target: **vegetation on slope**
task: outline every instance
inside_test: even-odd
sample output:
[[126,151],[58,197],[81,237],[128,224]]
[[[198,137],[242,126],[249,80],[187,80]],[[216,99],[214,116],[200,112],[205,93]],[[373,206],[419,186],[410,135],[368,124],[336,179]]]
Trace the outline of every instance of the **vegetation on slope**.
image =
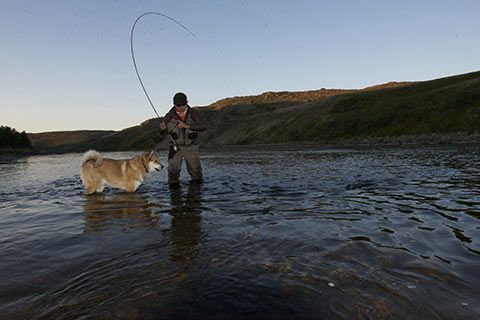
[[[381,137],[393,140],[397,137],[455,133],[478,134],[480,126],[480,71],[467,74],[429,81],[412,83],[398,83],[394,82],[361,90],[320,90],[300,92],[269,92],[256,96],[230,98],[221,100],[207,107],[198,108],[208,125],[208,129],[200,135],[200,143],[208,146],[299,142],[328,143],[340,143],[357,139]],[[129,150],[143,150],[159,146],[166,146],[168,138],[159,136],[157,130],[160,119],[150,119],[140,125],[117,132],[103,132],[96,137],[56,147],[65,151],[84,151],[91,148],[108,151]],[[43,148],[52,150],[53,140],[59,140],[52,135],[49,147],[46,143]],[[35,147],[39,147],[36,138],[31,137]]]
[[32,145],[25,131],[19,132],[15,129],[7,126],[0,126],[0,149],[4,151],[7,150],[20,150],[31,149]]
[[82,143],[90,143],[93,145],[97,141],[102,138],[115,133],[115,131],[89,130],[79,130],[77,131],[66,131],[48,132],[29,134],[28,135],[35,149],[40,150],[44,150],[60,152],[76,151],[75,146]]
[[387,88],[378,90],[359,91],[318,100],[310,103],[258,113],[249,117],[244,117],[241,122],[232,121],[217,135],[212,136],[213,144],[231,144],[276,143],[299,141],[325,143],[340,142],[350,139],[372,137],[395,137],[407,135],[417,136],[424,134],[449,134],[461,132],[469,134],[475,133],[480,127],[480,72],[430,81],[414,83],[407,86]]

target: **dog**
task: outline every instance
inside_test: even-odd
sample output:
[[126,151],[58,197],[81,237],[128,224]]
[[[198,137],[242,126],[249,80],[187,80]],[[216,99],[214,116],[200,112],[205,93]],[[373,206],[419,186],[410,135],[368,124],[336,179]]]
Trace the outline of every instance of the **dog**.
[[142,182],[144,178],[150,171],[154,170],[158,171],[163,168],[159,158],[154,151],[147,152],[142,155],[138,155],[128,159],[123,159],[119,160],[104,158],[101,154],[94,150],[89,150],[84,154],[81,169],[81,179],[86,189],[86,194],[89,195],[97,192],[102,193],[106,184],[112,187],[123,189],[128,192],[135,192]]

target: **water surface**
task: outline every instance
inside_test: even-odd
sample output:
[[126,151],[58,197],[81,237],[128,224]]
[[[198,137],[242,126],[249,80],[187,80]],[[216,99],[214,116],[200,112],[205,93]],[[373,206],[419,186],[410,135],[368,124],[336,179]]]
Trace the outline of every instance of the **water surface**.
[[[171,188],[166,182],[166,171],[151,173],[136,193],[131,194],[108,188],[102,195],[84,196],[79,174],[81,154],[37,156],[2,162],[0,166],[0,314],[2,319],[165,319],[207,318],[212,319],[303,319],[475,319],[480,317],[480,223],[480,148],[462,148],[374,149],[368,150],[339,149],[262,151],[244,149],[202,152],[205,180],[201,185],[190,183],[187,174],[182,171],[182,185]],[[125,158],[136,153],[110,153],[108,157]]]

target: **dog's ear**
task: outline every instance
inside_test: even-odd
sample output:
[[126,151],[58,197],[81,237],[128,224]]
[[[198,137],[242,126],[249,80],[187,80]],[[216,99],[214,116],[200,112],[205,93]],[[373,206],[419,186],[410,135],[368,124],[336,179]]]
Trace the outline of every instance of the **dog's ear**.
[[154,154],[155,151],[154,150],[150,150],[148,153],[148,158],[151,158]]

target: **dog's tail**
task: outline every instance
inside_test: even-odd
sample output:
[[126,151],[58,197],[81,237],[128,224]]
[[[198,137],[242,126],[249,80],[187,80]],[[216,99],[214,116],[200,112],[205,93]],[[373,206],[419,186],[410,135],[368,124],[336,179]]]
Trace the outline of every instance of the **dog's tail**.
[[96,167],[100,165],[103,161],[103,157],[101,154],[94,150],[89,150],[84,154],[82,162],[82,167],[88,164],[89,164],[93,167]]

